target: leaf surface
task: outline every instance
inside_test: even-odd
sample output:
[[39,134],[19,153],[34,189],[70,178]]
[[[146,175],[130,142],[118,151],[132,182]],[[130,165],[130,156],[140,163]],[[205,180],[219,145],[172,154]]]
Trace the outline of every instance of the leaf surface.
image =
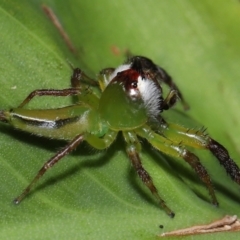
[[[85,1],[73,0],[66,2],[53,0],[43,1],[29,1],[23,0],[16,3],[5,1],[0,2],[0,29],[1,35],[0,48],[1,52],[0,63],[0,109],[15,107],[34,89],[51,88],[63,89],[69,86],[71,73],[68,61],[81,68],[91,77],[95,77],[98,71],[106,67],[115,67],[122,63],[125,49],[133,53],[149,57],[164,68],[173,76],[191,107],[187,113],[187,117],[176,111],[169,111],[165,118],[187,126],[196,124],[208,127],[208,132],[228,149],[235,160],[240,165],[239,153],[240,115],[239,109],[240,75],[240,36],[240,6],[238,1],[194,1],[162,1],[150,0],[147,4],[136,1]],[[6,125],[0,124],[0,171],[2,180],[0,186],[1,211],[0,232],[1,239],[156,239],[156,235],[166,231],[210,222],[225,215],[239,215],[239,187],[228,178],[222,168],[208,152],[195,151],[208,170],[214,182],[220,207],[215,209],[209,202],[209,197],[205,188],[192,171],[181,159],[173,159],[156,152],[144,141],[141,157],[144,165],[152,177],[161,195],[167,203],[176,213],[176,217],[172,220],[160,209],[154,199],[141,183],[132,169],[124,151],[125,145],[121,137],[107,151],[97,152],[84,144],[47,173],[35,188],[19,206],[15,206],[12,201],[32,179],[45,161],[51,157],[65,142],[50,140],[29,135],[12,129]],[[77,57],[70,52],[58,32],[42,10],[42,3],[52,8],[70,37],[77,50]],[[71,99],[43,97],[33,100],[29,107],[52,108],[71,103]],[[209,234],[207,239],[235,239],[238,233]],[[195,239],[205,239],[206,236],[199,236]],[[177,109],[183,112],[180,103]],[[164,225],[163,230],[158,225]]]

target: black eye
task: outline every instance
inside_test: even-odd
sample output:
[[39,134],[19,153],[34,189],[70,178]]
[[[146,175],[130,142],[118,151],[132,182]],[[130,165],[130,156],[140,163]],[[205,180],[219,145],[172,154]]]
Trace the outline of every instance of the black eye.
[[138,85],[137,81],[133,81],[132,83],[131,81],[131,88],[137,88],[138,86]]

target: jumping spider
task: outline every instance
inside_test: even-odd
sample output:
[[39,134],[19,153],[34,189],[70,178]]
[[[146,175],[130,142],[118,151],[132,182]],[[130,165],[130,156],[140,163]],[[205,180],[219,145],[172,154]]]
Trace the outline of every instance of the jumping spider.
[[[176,102],[178,98],[182,101],[184,108],[189,108],[180,91],[166,71],[145,57],[139,56],[129,57],[126,63],[114,69],[108,68],[101,71],[97,82],[89,78],[78,68],[74,69],[71,79],[71,88],[61,90],[47,89],[35,90],[16,108],[0,111],[0,121],[7,123],[18,129],[37,135],[55,139],[63,139],[69,142],[64,148],[59,151],[49,160],[43,166],[28,187],[15,199],[15,203],[19,203],[25,197],[32,187],[45,172],[84,141],[97,149],[106,149],[112,144],[120,132],[126,143],[126,151],[133,167],[142,181],[146,185],[169,216],[174,217],[174,213],[165,203],[158,193],[152,179],[142,165],[139,154],[141,150],[141,145],[139,137],[147,140],[153,147],[161,152],[174,157],[184,159],[193,169],[206,186],[209,192],[213,204],[218,205],[212,182],[208,173],[196,155],[189,151],[188,147],[210,150],[234,181],[240,184],[240,173],[239,168],[229,155],[227,150],[220,144],[202,131],[198,131],[167,122],[162,117],[161,113],[172,107]],[[23,108],[34,96],[59,96],[75,95],[78,100],[75,104],[56,109],[47,109],[31,110]],[[163,98],[162,83],[168,85],[170,90],[166,98]]]

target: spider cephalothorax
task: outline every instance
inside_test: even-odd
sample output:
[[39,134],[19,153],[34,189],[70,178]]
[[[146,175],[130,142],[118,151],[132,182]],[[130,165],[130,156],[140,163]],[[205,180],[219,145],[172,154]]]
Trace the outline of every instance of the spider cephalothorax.
[[[93,147],[97,149],[104,149],[109,148],[120,132],[126,143],[126,152],[136,172],[144,184],[148,187],[167,214],[173,217],[174,213],[165,203],[159,194],[150,176],[142,165],[139,154],[141,150],[140,138],[145,138],[156,150],[171,156],[184,159],[193,169],[208,189],[213,204],[218,205],[214,189],[209,174],[196,155],[189,151],[188,147],[210,150],[234,181],[240,184],[240,171],[238,166],[230,157],[227,150],[220,144],[202,131],[198,131],[167,122],[162,117],[161,112],[170,108],[175,104],[178,98],[182,101],[184,108],[188,107],[182,95],[170,76],[160,67],[146,57],[136,56],[128,59],[126,63],[116,68],[108,68],[101,71],[98,77],[98,84],[87,76],[78,68],[74,70],[71,80],[71,88],[61,90],[43,89],[34,91],[16,108],[0,111],[0,121],[7,123],[18,129],[49,138],[69,140],[67,145],[49,160],[44,165],[27,188],[15,199],[15,203],[19,203],[43,174],[67,154],[77,147],[81,142],[86,141]],[[56,109],[43,109],[31,110],[23,108],[33,97],[42,95],[61,96],[76,95],[77,99],[75,104]],[[164,99],[161,83],[167,84],[171,90]]]
[[[119,114],[118,121],[119,126],[118,129],[120,130],[124,130],[122,123],[126,124],[128,129],[130,127],[129,122],[134,122],[135,128],[145,122],[149,118],[157,117],[160,113],[160,108],[163,102],[161,88],[157,86],[155,82],[148,78],[144,78],[135,70],[129,68],[129,69],[118,72],[110,81],[104,90],[99,105],[99,110],[102,117],[109,123],[108,119],[112,117],[110,113],[114,111],[118,106],[118,111],[115,111],[114,118]],[[125,120],[123,121],[119,120],[124,116]],[[113,99],[110,103],[109,100],[110,97]],[[105,105],[108,100],[108,105]]]
[[[172,79],[170,75],[162,68],[154,63],[153,62],[153,61],[148,58],[140,56],[129,57],[126,63],[130,65],[132,69],[133,69],[140,73],[143,78],[148,78],[158,83],[159,87],[163,83],[167,84],[170,88],[171,90],[175,90],[177,94],[176,95],[174,99],[172,97],[171,101],[172,100],[171,106],[174,105],[177,100],[177,95],[180,98],[185,109],[188,109],[188,105],[185,101],[179,89]],[[169,108],[169,106],[164,105],[163,104],[162,109],[166,109],[165,110]]]

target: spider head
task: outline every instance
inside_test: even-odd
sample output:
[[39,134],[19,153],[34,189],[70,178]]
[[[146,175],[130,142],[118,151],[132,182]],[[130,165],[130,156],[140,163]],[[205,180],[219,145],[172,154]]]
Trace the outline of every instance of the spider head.
[[134,69],[132,69],[130,64],[126,64],[121,66],[116,69],[111,74],[111,80],[106,87],[103,92],[100,101],[99,110],[102,117],[105,121],[109,124],[110,128],[117,130],[128,130],[132,129],[137,128],[145,123],[149,118],[153,118],[160,114],[160,108],[162,100],[162,91],[160,86],[158,85],[151,79],[141,75],[142,74]]
[[129,58],[126,63],[130,65],[132,69],[136,70],[141,76],[145,78],[149,78],[155,81],[155,79],[158,73],[158,67],[149,59],[145,57],[141,56],[134,56],[130,58]]

